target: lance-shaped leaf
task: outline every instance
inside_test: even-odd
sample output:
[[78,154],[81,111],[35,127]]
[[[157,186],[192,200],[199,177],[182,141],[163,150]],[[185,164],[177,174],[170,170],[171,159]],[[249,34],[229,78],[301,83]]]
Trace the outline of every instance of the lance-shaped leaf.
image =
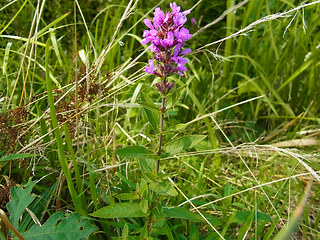
[[166,217],[175,218],[185,219],[190,220],[195,222],[199,222],[203,221],[203,219],[199,214],[192,212],[187,209],[180,207],[163,207],[163,212]]
[[149,184],[149,188],[157,193],[161,195],[166,195],[174,197],[178,195],[178,193],[175,189],[171,183],[165,182],[152,182]]
[[160,111],[155,104],[154,104],[152,100],[147,94],[141,93],[141,97],[143,101],[139,103],[143,108],[145,114],[151,125],[153,129],[153,130],[158,131],[158,127],[160,119]]
[[131,147],[127,147],[120,149],[116,150],[116,153],[119,157],[124,158],[128,158],[147,159],[157,159],[158,157],[153,151],[149,150],[142,146],[129,146]]
[[182,152],[182,151],[192,147],[194,146],[205,138],[207,137],[204,135],[193,135],[191,136],[185,136],[175,140],[168,143],[164,146],[164,150],[168,153],[172,154],[176,154]]
[[144,217],[149,215],[149,213],[148,212],[144,212],[144,209],[141,209],[141,205],[138,203],[119,203],[117,204],[113,204],[102,208],[92,213],[91,216],[101,218],[119,218],[140,217]]

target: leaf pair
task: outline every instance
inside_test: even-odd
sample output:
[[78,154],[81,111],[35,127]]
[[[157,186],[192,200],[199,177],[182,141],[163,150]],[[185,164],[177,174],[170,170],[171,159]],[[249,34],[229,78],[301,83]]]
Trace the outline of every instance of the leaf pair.
[[[163,146],[163,150],[168,153],[172,155],[179,153],[185,150],[193,147],[207,137],[204,135],[191,135],[189,136],[185,136],[172,141]],[[120,149],[119,148],[116,152],[118,156],[122,158],[126,158],[131,159],[129,158],[146,159],[153,159],[155,160],[159,158],[153,151],[149,150],[142,146],[129,146],[131,147],[127,147]]]

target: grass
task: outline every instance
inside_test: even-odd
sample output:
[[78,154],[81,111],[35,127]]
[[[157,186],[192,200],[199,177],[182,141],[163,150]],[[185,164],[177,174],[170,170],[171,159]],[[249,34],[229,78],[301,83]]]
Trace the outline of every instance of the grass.
[[[0,159],[1,179],[0,208],[6,212],[6,203],[10,201],[5,193],[13,184],[22,185],[28,183],[30,178],[37,182],[32,189],[36,199],[20,218],[18,230],[24,235],[34,223],[31,219],[37,219],[43,224],[55,211],[78,212],[100,229],[90,235],[90,239],[289,239],[320,239],[319,192],[319,97],[319,24],[320,2],[260,0],[239,1],[176,1],[184,11],[195,6],[188,17],[187,27],[194,36],[187,44],[194,51],[188,55],[188,71],[185,77],[172,77],[176,84],[174,90],[166,100],[167,109],[164,122],[163,143],[164,154],[160,157],[160,172],[154,175],[157,146],[161,99],[154,86],[156,79],[142,71],[151,55],[140,43],[144,28],[143,19],[151,17],[156,6],[169,11],[169,1],[163,0],[156,5],[145,1],[114,0],[110,2],[96,1],[23,1],[17,0],[0,5],[0,57],[1,61],[0,88],[0,140],[1,151]],[[197,21],[194,26],[189,20],[194,17]]]

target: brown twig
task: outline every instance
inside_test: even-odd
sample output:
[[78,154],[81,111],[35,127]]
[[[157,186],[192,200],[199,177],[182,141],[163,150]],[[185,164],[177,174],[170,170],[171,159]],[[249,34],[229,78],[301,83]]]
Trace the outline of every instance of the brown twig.
[[5,225],[21,240],[25,240],[25,239],[15,227],[9,222],[7,217],[3,215],[4,214],[0,212],[0,218]]
[[265,143],[269,141],[271,139],[287,129],[299,119],[304,113],[302,113],[299,115],[283,127],[282,129],[268,137],[261,141],[261,143]]

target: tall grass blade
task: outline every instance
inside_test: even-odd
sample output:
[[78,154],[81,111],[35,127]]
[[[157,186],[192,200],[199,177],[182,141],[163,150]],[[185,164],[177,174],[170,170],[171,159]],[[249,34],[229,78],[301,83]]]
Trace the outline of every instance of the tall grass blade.
[[29,0],[25,0],[24,2],[15,15],[9,22],[1,31],[0,29],[0,35],[6,30],[17,17],[19,14],[21,12],[28,1]]
[[54,129],[54,133],[58,149],[58,152],[60,165],[66,178],[69,191],[76,210],[81,214],[85,214],[84,210],[80,204],[77,192],[75,191],[74,184],[72,180],[71,173],[69,169],[64,150],[63,141],[62,142],[61,132],[59,128],[54,101],[52,90],[52,84],[49,72],[49,61],[50,57],[49,46],[49,38],[46,43],[45,56],[46,83],[47,87],[48,97],[48,101],[50,109],[50,114],[52,122],[52,125]]

